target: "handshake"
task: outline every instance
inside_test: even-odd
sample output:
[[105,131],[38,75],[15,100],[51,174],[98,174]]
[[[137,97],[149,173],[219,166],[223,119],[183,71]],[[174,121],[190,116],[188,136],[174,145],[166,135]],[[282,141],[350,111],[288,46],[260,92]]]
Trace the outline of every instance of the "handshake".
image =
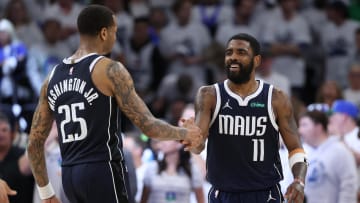
[[181,119],[180,126],[181,126],[187,129],[186,139],[179,141],[185,146],[185,150],[197,154],[201,153],[205,146],[205,143],[207,136],[203,134],[202,130],[196,125],[193,117],[192,117],[188,119]]

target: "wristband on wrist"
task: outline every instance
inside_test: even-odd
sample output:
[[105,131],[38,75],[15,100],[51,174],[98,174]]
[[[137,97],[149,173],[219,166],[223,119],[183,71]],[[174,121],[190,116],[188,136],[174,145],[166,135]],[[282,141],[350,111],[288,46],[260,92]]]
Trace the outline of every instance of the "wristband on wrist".
[[303,187],[305,187],[305,185],[304,181],[303,181],[299,178],[295,178],[294,181],[295,182],[299,184]]
[[50,182],[45,186],[41,187],[37,185],[37,187],[39,194],[41,200],[48,199],[53,196],[55,195],[54,189],[53,188]]

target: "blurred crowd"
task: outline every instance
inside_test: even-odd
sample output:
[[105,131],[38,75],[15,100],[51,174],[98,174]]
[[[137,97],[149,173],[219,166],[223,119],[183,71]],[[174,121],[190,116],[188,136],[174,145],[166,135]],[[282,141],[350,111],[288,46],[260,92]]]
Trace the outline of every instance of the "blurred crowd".
[[[118,24],[117,42],[109,57],[122,62],[131,74],[136,89],[154,115],[176,125],[182,116],[193,115],[193,103],[197,89],[203,85],[208,85],[225,80],[224,57],[226,42],[232,35],[242,32],[255,36],[262,44],[262,65],[256,70],[258,78],[273,84],[291,97],[302,138],[310,156],[315,163],[324,139],[311,137],[322,133],[304,129],[305,122],[322,123],[325,138],[336,135],[346,148],[344,153],[350,160],[335,156],[326,156],[326,161],[338,164],[343,160],[345,166],[356,171],[345,178],[330,170],[320,173],[324,167],[320,165],[309,170],[309,187],[317,188],[326,183],[338,185],[337,189],[328,191],[341,195],[343,188],[349,193],[356,194],[359,188],[360,150],[359,125],[360,91],[360,0],[0,0],[0,178],[7,180],[10,186],[19,192],[10,202],[36,203],[40,200],[33,191],[33,180],[24,149],[33,113],[36,106],[42,83],[53,67],[74,52],[79,42],[75,19],[85,5],[93,3],[105,5],[115,12]],[[208,184],[205,179],[205,157],[192,155],[183,151],[183,146],[175,142],[158,142],[148,139],[123,116],[121,120],[124,140],[124,150],[128,155],[129,172],[134,202],[206,202]],[[50,175],[63,202],[67,201],[61,189],[61,161],[55,126],[47,143],[47,160]],[[319,109],[326,114],[326,121],[319,121],[319,116],[308,113]],[[338,179],[349,179],[357,181],[344,183],[344,187],[339,186]],[[286,157],[283,162],[285,174],[288,168]],[[306,191],[311,203],[313,192]],[[284,174],[285,182],[292,177]],[[334,179],[323,181],[332,174]],[[346,138],[349,133],[352,138]]]

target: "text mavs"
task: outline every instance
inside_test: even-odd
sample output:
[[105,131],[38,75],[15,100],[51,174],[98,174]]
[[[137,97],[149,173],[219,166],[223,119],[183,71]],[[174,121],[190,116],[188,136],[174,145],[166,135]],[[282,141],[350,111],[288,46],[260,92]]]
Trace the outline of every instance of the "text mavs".
[[244,116],[236,115],[238,116],[226,115],[221,115],[220,113],[219,118],[219,134],[227,135],[242,136],[263,136],[265,133],[266,129],[267,117],[263,116],[262,117],[250,116]]

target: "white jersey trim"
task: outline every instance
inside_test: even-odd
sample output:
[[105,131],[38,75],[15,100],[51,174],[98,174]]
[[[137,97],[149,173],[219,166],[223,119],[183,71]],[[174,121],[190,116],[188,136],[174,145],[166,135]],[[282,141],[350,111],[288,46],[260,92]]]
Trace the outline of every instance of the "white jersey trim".
[[55,70],[56,69],[58,65],[55,65],[51,71],[49,77],[48,81],[49,83],[52,78],[54,74]]
[[268,112],[270,120],[274,128],[275,128],[278,132],[279,128],[276,122],[275,116],[272,105],[272,99],[273,87],[274,89],[273,85],[270,85],[268,95],[268,100],[267,104],[268,106]]
[[100,56],[98,57],[92,61],[93,62],[90,64],[89,68],[90,74],[94,68],[96,63],[102,58],[105,56]]
[[85,55],[80,58],[76,59],[70,58],[72,57],[65,58],[63,59],[63,63],[67,64],[71,64],[76,63],[80,61],[89,56],[97,54],[98,53],[90,53],[86,55]]
[[239,106],[247,106],[249,101],[254,98],[260,94],[263,88],[263,81],[261,80],[256,80],[259,81],[259,86],[255,92],[247,96],[243,99],[237,94],[231,91],[228,85],[229,79],[225,80],[224,85],[226,91],[231,97],[235,98],[238,102]]
[[214,85],[216,92],[216,104],[214,112],[212,116],[211,123],[210,121],[210,125],[211,127],[214,122],[219,112],[221,104],[221,97],[219,88],[218,84],[216,84]]

